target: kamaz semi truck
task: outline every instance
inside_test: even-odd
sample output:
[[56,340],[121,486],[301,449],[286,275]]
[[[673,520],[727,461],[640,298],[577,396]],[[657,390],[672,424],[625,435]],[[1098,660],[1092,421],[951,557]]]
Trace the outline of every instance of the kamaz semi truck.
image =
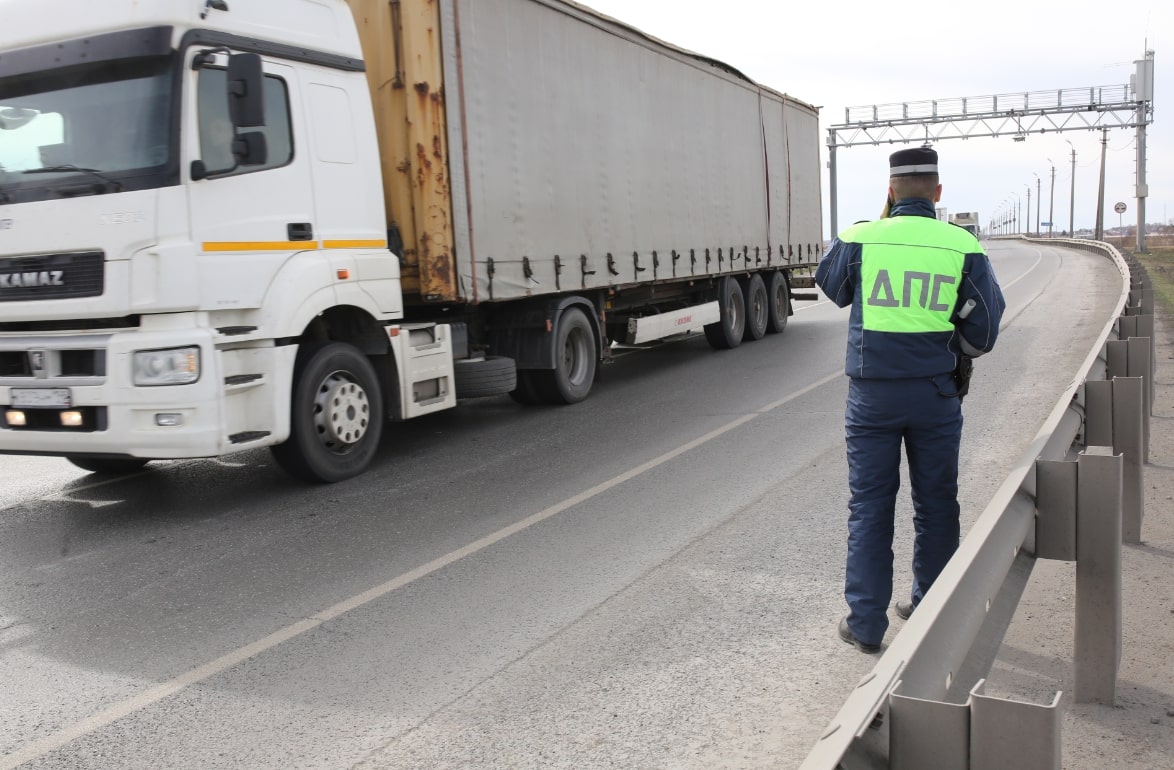
[[94,473],[127,473],[154,459],[214,457],[267,445],[282,468],[309,481],[333,482],[359,474],[370,463],[385,424],[453,408],[460,400],[508,394],[522,404],[570,404],[584,399],[613,348],[702,331],[719,350],[785,330],[794,288],[807,287],[822,244],[817,108],[752,81],[727,64],[666,44],[575,2],[550,0],[2,0],[0,27],[0,453],[59,455]]
[[961,212],[951,216],[950,222],[966,230],[976,237],[980,237],[981,233],[980,231],[979,216],[977,212]]

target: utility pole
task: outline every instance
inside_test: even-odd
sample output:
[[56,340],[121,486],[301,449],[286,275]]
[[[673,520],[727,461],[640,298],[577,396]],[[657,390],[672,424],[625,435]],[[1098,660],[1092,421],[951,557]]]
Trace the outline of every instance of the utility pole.
[[1027,203],[1026,208],[1027,219],[1025,221],[1026,229],[1028,232],[1029,237],[1030,235],[1030,222],[1031,196],[1030,185],[1026,184]]
[[1102,145],[1100,167],[1096,222],[1095,239],[1099,241],[1104,240],[1105,179],[1106,159],[1108,139],[1108,128],[1102,128]]
[[1071,180],[1070,203],[1070,222],[1068,231],[1070,239],[1075,237],[1074,228],[1074,200],[1075,180],[1076,158],[1076,152],[1073,144],[1068,140],[1064,140],[1069,144],[1072,151],[1071,166]]
[[1137,133],[1137,182],[1136,191],[1138,214],[1136,244],[1136,248],[1139,253],[1145,253],[1146,199],[1148,195],[1148,186],[1146,180],[1146,129],[1147,107],[1152,106],[1153,94],[1154,51],[1147,49],[1145,59],[1137,61],[1137,73],[1134,80],[1135,96],[1137,103],[1137,113],[1139,124],[1136,129]]
[[1035,177],[1036,175],[1037,183],[1037,211],[1035,233],[1036,237],[1038,237],[1042,234],[1040,226],[1041,219],[1040,218],[1040,207],[1042,202],[1041,185],[1041,179],[1038,174],[1032,172]]

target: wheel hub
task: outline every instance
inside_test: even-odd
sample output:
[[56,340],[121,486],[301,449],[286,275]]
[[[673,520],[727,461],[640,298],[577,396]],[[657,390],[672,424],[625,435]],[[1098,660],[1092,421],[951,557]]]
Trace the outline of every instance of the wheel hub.
[[336,451],[345,452],[362,439],[369,427],[370,407],[367,395],[363,388],[340,372],[335,372],[325,379],[319,389],[315,404],[315,422],[318,434],[326,446]]

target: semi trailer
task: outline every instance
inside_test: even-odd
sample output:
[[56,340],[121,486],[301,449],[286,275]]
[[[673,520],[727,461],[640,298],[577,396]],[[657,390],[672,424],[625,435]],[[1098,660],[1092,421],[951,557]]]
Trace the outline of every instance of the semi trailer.
[[213,457],[268,446],[280,467],[308,481],[335,482],[363,472],[378,446],[384,423],[429,415],[468,399],[508,395],[521,404],[572,404],[585,399],[613,348],[699,332],[718,350],[782,332],[822,250],[817,107],[752,81],[730,65],[662,42],[585,6],[563,0],[108,0],[5,0],[0,36],[0,453],[61,456],[97,474],[130,472],[155,459]]

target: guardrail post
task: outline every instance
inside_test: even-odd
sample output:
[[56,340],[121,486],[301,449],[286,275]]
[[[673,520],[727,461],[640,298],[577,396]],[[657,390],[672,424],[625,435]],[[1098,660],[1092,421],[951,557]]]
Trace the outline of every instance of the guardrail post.
[[889,696],[889,770],[920,770],[928,767],[937,770],[968,770],[970,743],[970,704],[953,704],[899,695],[900,683]]
[[1137,544],[1141,542],[1142,525],[1144,517],[1144,483],[1143,468],[1145,460],[1145,427],[1147,423],[1144,405],[1144,377],[1116,377],[1112,382],[1112,445],[1114,453],[1122,456],[1121,540],[1125,543]]
[[927,700],[900,695],[900,681],[889,696],[889,769],[894,770],[1002,770],[1011,767],[1022,767],[1037,770],[1060,770],[1062,753],[1060,704],[1062,693],[1058,691],[1049,705],[1040,705],[984,695],[985,679],[980,679],[971,690],[966,704],[957,704]]
[[1120,317],[1119,321],[1118,334],[1119,339],[1127,340],[1135,337],[1147,339],[1149,343],[1148,347],[1149,365],[1145,374],[1148,378],[1149,387],[1147,387],[1146,414],[1152,414],[1153,406],[1153,383],[1156,371],[1156,354],[1154,330],[1154,316],[1152,312],[1147,314]]
[[1142,379],[1144,400],[1140,402],[1147,406],[1143,413],[1148,417],[1142,422],[1142,445],[1143,461],[1148,462],[1148,453],[1150,428],[1148,414],[1152,411],[1153,395],[1153,372],[1151,352],[1152,346],[1151,339],[1133,337],[1127,339],[1127,368],[1126,377],[1137,377]]
[[1035,464],[1036,476],[1036,527],[1035,550],[1037,558],[1065,561],[1075,561],[1077,557],[1077,466],[1076,462],[1062,461],[1037,460]]
[[1057,691],[1051,705],[1040,705],[987,696],[982,692],[986,680],[980,680],[971,691],[970,706],[970,770],[1003,770],[1007,768],[1032,768],[1036,770],[1061,770],[1062,745],[1061,738],[1061,711],[1059,707],[1062,693]]
[[1121,562],[1122,558],[1121,531],[1122,457],[1107,447],[1088,447],[1077,459],[1076,551],[1075,676],[1075,697],[1077,702],[1114,703],[1116,680],[1121,651],[1122,588]]
[[1141,460],[1148,463],[1149,433],[1149,415],[1152,410],[1152,359],[1151,355],[1152,339],[1132,337],[1124,340],[1106,341],[1107,375],[1109,379],[1120,377],[1138,377],[1143,379],[1143,408]]
[[1114,454],[1123,455],[1122,488],[1122,522],[1121,539],[1127,543],[1140,543],[1144,508],[1144,396],[1143,391],[1144,377],[1115,377],[1110,381],[1089,381],[1085,383],[1085,444],[1089,446],[1112,446]]
[[[1036,460],[1037,501],[1036,542],[1037,558],[1076,561],[1075,636],[1075,701],[1113,704],[1122,645],[1122,515],[1124,456],[1105,446],[1089,446],[1074,462]],[[1087,393],[1092,436],[1099,430],[1092,421],[1092,409],[1106,410],[1103,385],[1113,387],[1114,383],[1089,381]],[[1138,398],[1140,382],[1133,378],[1121,381],[1121,390]]]

